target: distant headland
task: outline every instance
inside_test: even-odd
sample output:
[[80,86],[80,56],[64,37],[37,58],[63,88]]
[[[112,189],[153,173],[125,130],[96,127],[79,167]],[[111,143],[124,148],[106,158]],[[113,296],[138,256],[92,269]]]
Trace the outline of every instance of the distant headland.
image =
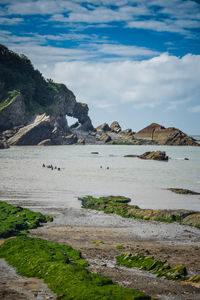
[[[166,128],[161,125],[154,123],[136,133],[130,129],[122,130],[118,122],[114,121],[110,126],[106,123],[94,128],[91,120],[88,114],[89,110],[88,105],[84,103],[77,102],[74,94],[63,84],[56,83],[49,79],[46,80],[38,70],[35,70],[30,60],[24,55],[19,55],[0,44],[0,149],[15,145],[45,145],[96,144],[131,144],[135,145],[148,144],[171,145],[179,145],[200,146],[198,142],[178,129],[172,127]],[[67,122],[66,116],[75,117],[78,121],[70,127]]]

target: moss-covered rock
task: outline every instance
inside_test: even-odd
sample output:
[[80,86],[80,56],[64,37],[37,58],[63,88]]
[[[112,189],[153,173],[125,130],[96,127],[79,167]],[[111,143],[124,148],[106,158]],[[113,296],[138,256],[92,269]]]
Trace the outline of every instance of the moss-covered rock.
[[188,194],[193,195],[200,195],[200,193],[187,189],[179,188],[169,188],[167,189],[177,194],[181,194],[188,195]]
[[91,196],[87,196],[82,198],[78,199],[82,201],[82,207],[84,208],[98,210],[103,211],[106,213],[112,213],[117,214],[123,217],[157,221],[170,223],[173,222],[177,222],[181,224],[193,226],[200,228],[200,213],[198,212],[187,210],[172,210],[162,209],[164,210],[142,209],[135,205],[131,205],[127,204],[132,200],[126,197],[120,196],[112,196],[102,197],[96,198]]
[[157,260],[152,256],[145,256],[142,254],[137,254],[133,255],[130,253],[124,253],[116,257],[117,263],[118,265],[122,265],[131,268],[135,267],[138,268],[151,272],[159,277],[162,277],[169,280],[186,280],[187,272],[186,267],[182,265],[179,265],[174,267],[170,267],[168,263],[165,261],[161,261]]
[[50,221],[54,220],[51,217],[45,216],[38,212],[33,212],[28,209],[25,209],[21,207],[17,207],[12,205],[7,204],[6,202],[0,201],[0,238],[6,238],[11,236],[15,236],[21,234],[22,231],[31,229],[36,228],[42,224],[43,223],[47,223],[45,222]]
[[80,252],[68,246],[36,238],[22,237],[6,240],[3,245],[0,246],[0,257],[5,258],[8,262],[8,263],[17,268],[18,272],[22,275],[32,277],[43,278],[44,282],[48,284],[49,288],[57,294],[57,299],[76,299],[91,300],[96,299],[119,300],[124,299],[147,300],[152,298],[139,291],[121,287],[112,283],[112,280],[102,275],[90,273],[86,268],[88,264],[81,256]]

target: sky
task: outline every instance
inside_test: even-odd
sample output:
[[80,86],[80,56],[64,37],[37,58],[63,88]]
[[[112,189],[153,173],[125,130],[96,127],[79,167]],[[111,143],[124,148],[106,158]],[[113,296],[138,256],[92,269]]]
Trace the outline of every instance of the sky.
[[24,54],[29,57],[35,67],[47,78],[52,78],[55,82],[64,83],[75,95],[78,102],[86,102],[89,107],[89,114],[95,127],[105,122],[110,123],[117,120],[123,129],[130,128],[135,132],[155,122],[167,127],[176,127],[189,134],[200,134],[200,0],[182,0],[74,0],[0,0],[0,43],[5,45],[10,49],[20,54]]

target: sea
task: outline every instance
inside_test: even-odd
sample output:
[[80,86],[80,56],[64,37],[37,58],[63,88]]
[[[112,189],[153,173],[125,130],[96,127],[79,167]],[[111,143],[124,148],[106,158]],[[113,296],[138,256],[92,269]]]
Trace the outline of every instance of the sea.
[[[186,188],[200,193],[200,147],[180,146],[161,146],[143,145],[139,146],[131,145],[72,145],[68,146],[23,146],[13,147],[6,149],[0,151],[0,200],[19,205],[30,206],[37,206],[63,208],[81,208],[81,203],[78,198],[88,195],[92,195],[96,197],[111,195],[122,195],[132,198],[131,204],[136,204],[142,208],[163,209],[185,209],[200,210],[200,195],[178,195],[166,189],[171,188]],[[138,158],[123,157],[124,155],[131,154],[141,154],[147,151],[156,151],[158,150],[165,151],[169,158],[169,162],[148,160],[142,160]],[[61,169],[61,170],[42,167],[43,164],[53,166]],[[95,155],[91,152],[97,152]]]

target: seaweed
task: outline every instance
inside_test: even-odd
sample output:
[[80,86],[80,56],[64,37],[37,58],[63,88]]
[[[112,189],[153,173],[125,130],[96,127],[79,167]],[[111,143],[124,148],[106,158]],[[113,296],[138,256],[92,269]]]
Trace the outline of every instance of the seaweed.
[[45,223],[49,221],[53,221],[53,218],[44,215],[38,212],[33,212],[28,209],[23,208],[18,206],[14,206],[6,203],[7,202],[0,201],[0,238],[6,238],[17,235],[22,234],[23,231],[27,232],[29,229],[38,228],[36,227],[41,226],[42,223]]
[[187,278],[187,271],[185,266],[183,265],[179,265],[174,267],[170,267],[170,265],[165,261],[156,260],[153,256],[145,256],[142,254],[137,254],[133,255],[130,253],[124,253],[116,257],[117,263],[117,265],[122,265],[131,268],[135,267],[138,268],[151,272],[159,277],[162,277],[166,279],[171,280],[185,281]]
[[32,277],[43,278],[44,282],[48,284],[49,288],[57,294],[57,299],[80,299],[87,300],[100,299],[119,300],[124,299],[147,300],[152,298],[139,291],[121,287],[113,283],[111,279],[99,274],[90,273],[86,268],[88,264],[81,256],[80,251],[76,250],[69,246],[36,238],[22,236],[17,238],[7,239],[0,247],[0,257],[5,258],[8,262],[8,263],[17,268],[18,272],[22,275]]
[[182,210],[170,210],[166,209],[162,210],[142,209],[136,205],[130,205],[129,203],[132,199],[122,196],[112,196],[102,197],[96,198],[90,195],[78,199],[82,201],[82,207],[88,209],[92,209],[96,210],[103,211],[107,214],[116,214],[126,218],[145,219],[143,220],[149,221],[154,220],[152,221],[164,222],[169,223],[176,222],[180,224],[193,226],[200,229],[200,213],[196,211]]

